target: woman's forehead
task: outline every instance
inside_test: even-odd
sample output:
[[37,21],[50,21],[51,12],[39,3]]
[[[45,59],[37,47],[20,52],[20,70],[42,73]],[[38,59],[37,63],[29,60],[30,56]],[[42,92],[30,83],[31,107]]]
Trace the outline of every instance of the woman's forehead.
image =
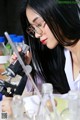
[[42,17],[34,10],[30,8],[27,8],[26,10],[26,14],[28,21],[32,24],[37,21],[43,20],[42,19]]

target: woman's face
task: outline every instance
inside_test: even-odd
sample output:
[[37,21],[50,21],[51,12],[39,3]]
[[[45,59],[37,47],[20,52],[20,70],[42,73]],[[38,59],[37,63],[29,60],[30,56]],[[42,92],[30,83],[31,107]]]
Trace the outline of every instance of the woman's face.
[[34,30],[35,28],[35,36],[36,38],[40,38],[40,42],[45,45],[50,49],[52,49],[56,47],[58,43],[58,42],[55,38],[48,26],[45,22],[41,17],[40,15],[30,8],[27,8],[26,11],[26,15],[28,19],[28,20],[32,27],[29,28],[29,32]]

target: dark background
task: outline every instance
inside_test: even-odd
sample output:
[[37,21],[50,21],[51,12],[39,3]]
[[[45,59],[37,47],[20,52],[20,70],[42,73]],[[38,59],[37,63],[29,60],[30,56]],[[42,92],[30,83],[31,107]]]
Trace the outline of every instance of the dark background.
[[13,34],[22,35],[22,30],[20,20],[20,16],[21,4],[22,0],[0,0],[0,36],[4,35],[5,30],[6,31],[10,34]]

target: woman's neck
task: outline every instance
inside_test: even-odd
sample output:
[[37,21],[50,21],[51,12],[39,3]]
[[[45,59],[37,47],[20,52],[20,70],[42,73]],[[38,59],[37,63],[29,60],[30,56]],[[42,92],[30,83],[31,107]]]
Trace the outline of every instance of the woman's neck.
[[72,59],[76,62],[78,62],[79,64],[80,60],[80,39],[76,44],[71,46],[65,47],[67,49],[71,52]]
[[80,39],[74,46],[64,47],[70,51],[72,60],[73,72],[74,78],[75,80],[80,71]]

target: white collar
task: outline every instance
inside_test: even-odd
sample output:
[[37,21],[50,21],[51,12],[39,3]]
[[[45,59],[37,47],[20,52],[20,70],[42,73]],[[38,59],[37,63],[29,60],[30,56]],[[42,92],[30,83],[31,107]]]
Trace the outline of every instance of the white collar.
[[68,82],[69,85],[71,90],[74,90],[75,86],[74,88],[74,81],[73,83],[74,80],[73,79],[72,66],[71,58],[69,50],[65,49],[64,48],[65,59],[66,57],[65,66],[65,71]]

